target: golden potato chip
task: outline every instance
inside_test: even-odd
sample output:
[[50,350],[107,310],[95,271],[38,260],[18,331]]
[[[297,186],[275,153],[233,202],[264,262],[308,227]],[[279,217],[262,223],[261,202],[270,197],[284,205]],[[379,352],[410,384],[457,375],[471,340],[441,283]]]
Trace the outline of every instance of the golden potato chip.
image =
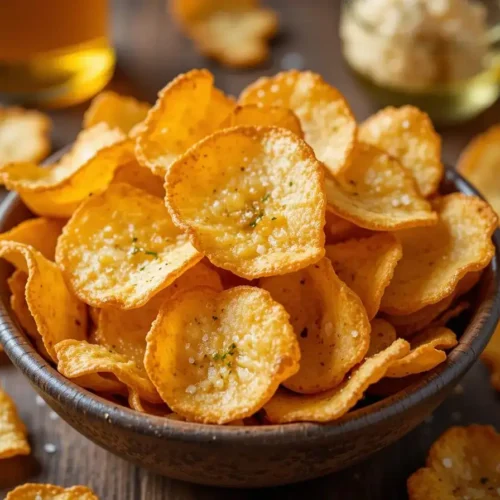
[[334,175],[338,174],[346,169],[349,165],[356,138],[357,130],[356,122],[351,110],[344,98],[337,90],[324,81],[320,75],[308,71],[302,72],[291,70],[272,77],[263,77],[248,86],[240,96],[239,103],[243,105],[257,103],[266,106],[279,106],[291,109],[299,119],[307,142],[311,145],[318,160],[324,163],[328,170]]
[[47,167],[39,167],[35,163],[23,162],[10,163],[0,167],[0,180],[10,189],[20,192],[36,192],[59,186],[85,166],[100,150],[107,148],[123,140],[125,135],[117,129],[110,129],[106,124],[102,123],[80,132],[70,151],[63,156],[58,163]]
[[131,388],[129,390],[128,403],[131,409],[135,410],[139,412],[164,417],[168,415],[172,414],[172,412],[165,403],[154,404],[143,400],[140,395],[137,391]]
[[495,390],[500,392],[500,324],[499,324],[485,349],[481,355],[481,359],[488,367],[491,373],[491,378],[490,376],[491,383]]
[[179,293],[170,301],[165,302],[147,337],[147,347],[145,359],[146,370],[163,399],[174,412],[197,422],[224,424],[233,420],[253,415],[274,394],[280,383],[297,372],[299,366],[300,350],[285,309],[273,300],[266,291],[253,287],[238,287],[218,293],[210,288],[202,287]]
[[91,197],[79,207],[65,227],[59,239],[56,251],[56,259],[74,293],[85,302],[94,307],[114,307],[129,309],[142,306],[155,294],[170,284],[187,269],[201,260],[202,256],[189,242],[187,238],[174,225],[162,200],[128,184],[112,184],[105,192]]
[[299,393],[314,394],[337,386],[344,378],[347,372],[363,359],[368,349],[370,340],[370,324],[364,308],[358,296],[336,276],[331,263],[326,257],[319,262],[292,274],[263,278],[260,282],[260,286],[270,292],[273,299],[282,304],[290,315],[290,321],[294,329],[301,351],[300,368],[298,372],[283,382],[284,387]]
[[376,318],[371,321],[370,345],[366,357],[369,358],[389,347],[397,338],[396,330],[389,322],[381,318]]
[[129,134],[134,127],[145,119],[151,106],[148,103],[139,101],[133,97],[120,95],[111,91],[103,91],[94,98],[84,115],[83,122],[83,128],[87,129],[99,123],[104,122],[111,128],[119,128],[124,134]]
[[447,356],[445,350],[451,349],[457,345],[456,335],[450,330],[444,327],[431,327],[413,337],[410,341],[411,349],[410,353],[392,364],[387,371],[386,376],[392,378],[399,378],[428,371],[434,368],[446,360]]
[[55,263],[46,259],[45,257],[30,246],[4,240],[0,245],[0,256],[12,262],[13,255],[17,255],[18,260],[23,259],[21,270],[28,274],[25,292],[26,302],[36,324],[37,330],[50,357],[55,361],[57,360],[54,348],[55,344],[64,339],[85,339],[87,329],[87,313],[85,304],[81,303],[67,288],[61,272]]
[[219,128],[221,123],[225,119],[235,106],[233,101],[213,86],[214,76],[207,70],[194,70],[178,76],[159,92],[157,102],[150,111],[143,125],[137,133],[136,146],[136,154],[141,165],[148,167],[155,174],[163,177],[170,165],[190,147],[194,144]]
[[43,484],[27,483],[16,488],[8,493],[5,500],[99,500],[92,490],[85,486],[76,486],[65,488],[49,484]]
[[458,283],[467,273],[481,270],[488,265],[494,254],[494,247],[491,240],[491,236],[497,225],[497,218],[490,206],[478,198],[455,193],[436,199],[434,205],[439,215],[438,225],[428,228],[415,228],[397,232],[403,247],[403,256],[396,268],[393,279],[387,288],[382,299],[381,310],[387,313],[400,315],[413,313],[429,304],[434,304],[453,293]]
[[30,452],[30,446],[27,440],[27,434],[26,429],[18,414],[14,403],[5,391],[0,387],[0,459],[3,459],[18,455],[28,455]]
[[325,199],[322,185],[323,172],[311,149],[296,135],[284,129],[261,127],[238,127],[218,132],[198,143],[186,154],[171,166],[166,178],[166,202],[175,223],[189,233],[194,246],[204,253],[213,264],[248,279],[295,271],[319,260],[324,254]]
[[[60,235],[65,222],[55,219],[49,219],[41,217],[32,219],[25,220],[13,228],[5,232],[0,234],[0,241],[12,241],[25,244],[30,245],[48,259],[53,261],[58,237]],[[18,267],[16,262],[11,262]]]
[[34,110],[27,110],[15,107],[0,107],[0,165],[15,162],[40,162],[50,152],[50,134],[52,126],[49,118],[44,114]]
[[56,187],[32,191],[21,189],[19,193],[23,201],[34,213],[47,216],[69,218],[80,204],[89,197],[105,190],[112,181],[115,172],[119,167],[128,163],[134,159],[134,142],[130,139],[113,144],[99,151],[81,168],[69,178]]
[[165,196],[165,191],[163,186],[164,182],[164,178],[154,174],[148,168],[141,166],[135,159],[120,166],[115,170],[112,183],[126,183],[143,190],[152,195],[159,197],[163,199]]
[[328,391],[312,395],[298,395],[281,388],[264,407],[267,417],[271,423],[284,423],[301,421],[328,422],[338,419],[350,410],[363,396],[367,388],[381,379],[394,361],[406,355],[409,351],[409,343],[402,339],[398,339],[386,349],[367,359],[340,385]]
[[409,500],[424,500],[437,499],[441,500],[474,499],[494,500],[498,498],[500,490],[500,476],[499,472],[500,454],[500,435],[490,426],[473,425],[466,427],[451,427],[432,445],[427,458],[426,467],[419,469],[407,481]]
[[387,107],[367,119],[359,128],[359,139],[364,142],[372,144],[379,147],[398,159],[405,168],[411,172],[417,183],[420,191],[423,196],[427,197],[436,192],[443,176],[444,170],[441,160],[441,141],[439,136],[435,131],[431,121],[427,114],[412,106],[404,106],[400,108]]
[[29,309],[25,296],[25,290],[29,275],[17,268],[12,275],[8,278],[7,283],[11,292],[10,302],[12,310],[14,311],[19,322],[24,330],[30,338],[35,339],[40,338],[35,321]]
[[351,164],[343,174],[334,178],[326,177],[325,182],[326,194],[329,208],[339,216],[367,229],[378,230],[393,230],[411,227],[435,225],[437,220],[436,214],[432,210],[430,203],[421,196],[415,183],[411,176],[400,164],[397,160],[381,150],[368,144],[358,143],[354,152]]
[[276,12],[270,9],[260,7],[257,1],[197,0],[197,1],[175,0],[171,2],[174,16],[185,32],[194,42],[199,51],[203,54],[216,60],[226,66],[239,68],[250,67],[260,64],[268,58],[269,54],[268,40],[274,36],[278,28],[278,20]]
[[155,295],[144,306],[134,309],[128,310],[109,308],[100,310],[98,323],[98,327],[90,338],[91,343],[98,344],[116,352],[135,362],[138,366],[143,367],[143,363],[146,346],[146,336],[163,302],[178,292],[199,286],[207,286],[217,291],[222,291],[222,285],[218,273],[200,262],[185,272],[170,285]]
[[161,399],[148,377],[143,367],[127,357],[100,345],[91,344],[85,341],[65,340],[55,346],[58,361],[57,368],[60,373],[70,379],[98,374],[111,374],[128,387],[135,389],[142,399],[153,403],[160,403]]
[[325,215],[326,219],[325,228],[325,239],[327,245],[343,242],[350,239],[367,237],[373,234],[371,231],[364,229],[349,221],[338,216],[330,210],[328,206],[327,207]]
[[327,246],[326,255],[331,260],[333,268],[341,280],[357,294],[365,307],[370,320],[374,318],[379,309],[381,300],[385,290],[392,278],[397,262],[402,258],[402,250],[401,245],[395,236],[389,233],[382,233],[370,237]]
[[462,175],[478,188],[492,206],[496,213],[500,215],[500,181],[498,177],[498,166],[500,163],[500,125],[495,125],[490,128],[484,133],[473,139],[462,153],[459,159],[457,168]]
[[287,129],[302,138],[303,134],[299,119],[290,109],[273,106],[263,106],[256,104],[247,104],[249,105],[237,106],[221,124],[221,128],[227,128],[244,125],[261,126],[273,126]]

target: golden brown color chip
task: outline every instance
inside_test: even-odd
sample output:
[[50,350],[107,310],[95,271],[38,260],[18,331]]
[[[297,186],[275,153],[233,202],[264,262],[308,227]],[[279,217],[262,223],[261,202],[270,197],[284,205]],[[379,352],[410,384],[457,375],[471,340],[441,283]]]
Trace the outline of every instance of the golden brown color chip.
[[203,257],[173,223],[162,200],[128,184],[112,184],[103,194],[93,196],[80,206],[65,227],[57,246],[56,259],[74,293],[85,302],[95,307],[114,307],[129,309],[142,306],[154,295],[171,283],[186,270],[196,264]]
[[180,293],[171,301],[166,302],[148,334],[145,363],[148,374],[164,400],[173,411],[187,418],[198,422],[223,424],[252,415],[270,399],[281,382],[297,372],[300,355],[299,346],[285,310],[280,304],[276,303],[266,291],[253,287],[238,287],[218,293],[209,288],[202,287]]
[[379,147],[398,159],[404,167],[410,171],[417,182],[419,189],[423,196],[427,197],[436,192],[443,175],[444,170],[441,160],[441,140],[434,129],[432,123],[427,114],[412,106],[404,106],[400,108],[387,107],[366,120],[359,128],[359,140]]
[[83,128],[87,129],[99,123],[104,122],[111,128],[119,128],[123,133],[128,134],[134,127],[145,119],[151,106],[148,103],[139,101],[133,97],[120,95],[111,91],[104,91],[97,95],[92,101],[84,115],[83,124]]
[[430,203],[421,196],[413,178],[401,165],[397,160],[378,148],[364,143],[358,143],[354,151],[352,161],[350,165],[343,174],[334,178],[326,177],[325,182],[326,194],[329,208],[341,217],[367,229],[392,231],[403,228],[434,225],[437,220],[436,215],[432,210]]
[[368,387],[383,378],[387,370],[394,361],[406,355],[409,351],[409,345],[404,339],[398,339],[393,344],[383,351],[367,359],[356,369],[352,372],[350,377],[334,389],[315,395],[299,395],[282,389],[278,391],[264,408],[270,423],[284,423],[301,421],[328,422],[338,419],[350,410],[363,396]]
[[0,256],[12,262],[15,255],[22,265],[21,270],[28,274],[25,293],[26,302],[37,326],[37,330],[41,337],[44,345],[52,360],[57,361],[54,346],[60,341],[66,339],[82,339],[86,338],[87,322],[87,312],[85,304],[81,303],[68,289],[61,272],[55,263],[48,260],[30,246],[18,243],[5,241],[0,243]]
[[490,238],[497,225],[497,217],[489,205],[478,198],[456,193],[436,199],[433,205],[439,215],[439,223],[433,227],[404,230],[397,233],[403,247],[403,256],[396,268],[393,278],[382,299],[381,310],[387,313],[400,315],[413,313],[427,305],[436,303],[453,293],[458,283],[467,273],[481,270],[488,265],[494,254],[494,247]]
[[395,236],[389,233],[382,233],[364,239],[352,240],[334,245],[326,246],[326,256],[331,260],[333,267],[339,278],[343,281],[359,296],[365,307],[370,320],[374,318],[379,309],[381,300],[385,290],[392,278],[397,262],[402,258],[402,250],[401,245]]
[[267,60],[269,55],[268,40],[274,36],[278,28],[278,22],[277,15],[273,10],[260,7],[258,0],[195,0],[171,0],[171,8],[174,19],[178,22],[183,30],[193,41],[200,52],[205,55],[213,58],[224,65],[238,68],[255,66]]
[[52,127],[50,119],[46,115],[34,110],[26,110],[21,108],[13,107],[4,108],[0,107],[0,165],[15,162],[40,162],[50,152],[50,132]]
[[500,477],[498,464],[500,463],[500,435],[490,426],[472,425],[467,427],[451,427],[432,445],[427,458],[426,467],[419,469],[408,480],[408,488],[409,500],[424,500],[437,499],[441,500],[474,499],[494,500],[498,498],[500,487]]
[[481,355],[481,358],[486,365],[489,369],[491,373],[491,378],[490,376],[491,383],[495,390],[500,392],[500,323],[496,328],[494,333],[487,346]]
[[324,258],[319,262],[293,274],[265,278],[260,281],[260,286],[270,292],[273,299],[282,304],[290,315],[290,320],[298,340],[301,352],[300,368],[297,373],[283,382],[284,387],[299,393],[314,394],[337,386],[344,378],[347,372],[363,359],[368,349],[370,338],[370,324],[363,306],[358,296],[337,277],[328,258]]
[[235,106],[233,101],[213,86],[214,78],[208,70],[193,70],[187,73],[178,76],[159,92],[157,102],[150,111],[144,123],[137,132],[136,145],[136,154],[141,165],[148,167],[155,174],[163,177],[172,163],[194,144],[219,128],[221,124]]
[[141,166],[135,159],[120,166],[115,170],[112,183],[126,183],[143,190],[152,195],[162,198],[165,196],[165,191],[163,186],[164,182],[164,178],[154,174],[148,168]]
[[462,175],[478,188],[495,210],[497,214],[500,214],[500,180],[499,176],[500,156],[500,125],[496,125],[487,130],[486,132],[473,139],[462,153],[459,159],[457,168]]
[[250,104],[242,106],[237,106],[226,119],[222,124],[220,128],[227,128],[244,125],[263,126],[273,126],[287,129],[296,134],[302,138],[303,134],[299,119],[290,109],[273,106],[263,106],[256,104]]
[[373,234],[371,231],[364,229],[349,221],[340,217],[331,211],[331,209],[327,206],[325,215],[326,221],[324,231],[325,229],[325,236],[326,244],[329,245],[343,242],[357,237],[357,239],[367,237]]
[[14,489],[8,493],[5,500],[100,500],[87,486],[76,486],[65,488],[49,484],[43,484],[27,483]]
[[[145,400],[154,403],[160,403],[161,399],[148,377],[143,367],[138,365],[135,361],[127,357],[100,345],[90,344],[86,341],[66,340],[58,343],[55,347],[58,362],[57,369],[61,374],[70,379],[81,378],[74,383],[80,383],[85,386],[86,377],[105,374],[111,374],[123,384],[135,390]],[[96,386],[92,385],[88,388],[96,390]],[[105,390],[101,388],[97,390]]]
[[0,459],[3,459],[18,455],[28,455],[31,450],[28,442],[26,429],[18,414],[13,401],[0,387]]
[[323,172],[311,149],[296,135],[284,129],[273,128],[238,127],[218,132],[198,143],[187,153],[171,166],[166,178],[166,202],[175,223],[189,233],[194,246],[204,253],[213,264],[248,279],[295,271],[319,260],[324,254],[325,197],[323,190]]
[[447,356],[445,350],[451,349],[457,345],[456,335],[450,330],[444,327],[431,327],[416,335],[410,340],[411,350],[409,354],[393,363],[388,370],[386,376],[392,378],[399,378],[431,370],[446,360]]
[[380,318],[374,318],[371,323],[370,345],[366,357],[369,358],[389,347],[397,338],[396,329],[387,321]]
[[291,109],[300,120],[305,139],[314,150],[316,157],[323,162],[329,171],[335,175],[345,170],[349,165],[356,138],[357,126],[352,112],[344,98],[337,90],[324,81],[320,75],[308,71],[302,72],[293,70],[280,73],[273,77],[262,77],[242,91],[239,101],[241,105],[256,103],[266,106],[278,106]]
[[[12,241],[32,246],[36,250],[37,250],[49,260],[54,260],[56,244],[65,222],[57,219],[48,219],[43,217],[26,220],[22,222],[10,230],[0,234],[0,241]],[[11,262],[15,265],[17,263]]]
[[172,412],[164,402],[157,404],[151,403],[142,399],[140,395],[135,389],[129,388],[128,403],[131,409],[135,410],[141,413],[165,417],[172,414]]

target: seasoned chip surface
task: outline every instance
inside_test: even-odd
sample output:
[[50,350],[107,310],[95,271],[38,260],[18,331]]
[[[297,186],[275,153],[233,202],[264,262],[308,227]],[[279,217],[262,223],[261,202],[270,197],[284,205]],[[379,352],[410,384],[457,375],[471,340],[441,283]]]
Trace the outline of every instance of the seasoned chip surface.
[[397,160],[378,148],[364,143],[358,143],[353,154],[352,162],[342,175],[332,178],[326,177],[325,184],[328,206],[339,216],[367,229],[392,231],[404,228],[422,226],[428,226],[436,224],[436,215],[432,210],[430,203],[421,196],[413,179]]
[[279,276],[264,278],[260,281],[260,286],[269,291],[274,300],[283,305],[290,315],[290,320],[298,340],[301,352],[300,370],[282,384],[286,387],[298,393],[313,394],[335,387],[342,381],[348,371],[363,359],[368,349],[370,338],[370,324],[365,310],[358,296],[337,277],[328,258],[323,258],[321,261],[295,273]]
[[267,106],[280,106],[291,109],[299,118],[306,140],[314,150],[316,157],[323,162],[329,171],[334,175],[344,171],[349,165],[356,138],[357,128],[353,114],[343,96],[333,87],[324,81],[320,75],[308,71],[302,72],[293,70],[280,73],[273,77],[262,77],[243,90],[239,100],[240,104],[258,103]]
[[379,147],[398,159],[404,167],[410,171],[417,182],[419,189],[423,196],[429,196],[436,192],[443,175],[444,169],[441,160],[441,140],[435,131],[431,121],[425,113],[412,106],[404,106],[400,108],[389,107],[385,108],[366,120],[359,128],[359,139]]
[[65,488],[49,484],[42,484],[28,483],[21,486],[19,486],[7,494],[6,500],[100,500],[87,486],[76,486]]
[[170,284],[184,271],[198,262],[203,257],[173,224],[162,200],[143,191],[126,184],[113,184],[102,194],[93,196],[80,206],[65,227],[57,246],[56,259],[75,294],[87,303],[95,307],[110,306],[127,309],[143,306],[156,293]]
[[165,303],[147,338],[147,347],[145,363],[148,374],[164,400],[173,411],[189,419],[200,422],[221,424],[252,415],[273,395],[280,383],[297,372],[300,355],[299,347],[285,309],[273,300],[266,291],[253,287],[241,286],[219,293],[209,288],[203,287],[181,293],[171,301]]
[[470,272],[481,270],[489,263],[494,253],[494,247],[491,240],[491,236],[497,225],[497,218],[490,206],[478,198],[455,193],[437,199],[433,205],[439,215],[439,221],[437,225],[427,228],[415,228],[397,232],[403,247],[403,256],[396,268],[393,278],[382,299],[381,310],[391,314],[410,314],[429,304],[433,304],[452,294],[461,278]]
[[436,498],[440,500],[475,499],[493,500],[498,498],[498,493],[500,486],[500,475],[497,467],[500,462],[500,435],[490,426],[473,425],[466,427],[451,427],[432,445],[427,458],[426,467],[419,469],[408,480],[408,488],[409,500],[427,500]]
[[166,177],[167,205],[174,221],[190,234],[193,245],[205,254],[213,264],[248,279],[294,271],[319,260],[324,254],[325,198],[322,185],[323,179],[321,164],[315,159],[311,149],[298,136],[284,129],[272,128],[238,127],[218,132],[197,144],[185,155],[172,165]]
[[17,455],[28,455],[31,450],[28,442],[26,429],[18,414],[13,401],[5,391],[0,387],[0,459],[8,458]]

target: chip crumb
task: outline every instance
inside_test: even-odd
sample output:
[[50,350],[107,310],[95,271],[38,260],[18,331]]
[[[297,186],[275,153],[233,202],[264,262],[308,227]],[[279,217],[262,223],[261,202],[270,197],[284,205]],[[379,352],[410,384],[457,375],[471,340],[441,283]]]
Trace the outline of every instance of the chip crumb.
[[44,451],[49,454],[52,454],[56,452],[57,451],[57,447],[52,443],[47,443],[45,444],[44,445]]
[[40,407],[46,406],[46,402],[44,400],[40,395],[36,395],[35,402],[36,400],[36,405]]
[[55,412],[54,411],[50,411],[49,415],[49,419],[54,421],[55,420],[59,419],[59,415]]

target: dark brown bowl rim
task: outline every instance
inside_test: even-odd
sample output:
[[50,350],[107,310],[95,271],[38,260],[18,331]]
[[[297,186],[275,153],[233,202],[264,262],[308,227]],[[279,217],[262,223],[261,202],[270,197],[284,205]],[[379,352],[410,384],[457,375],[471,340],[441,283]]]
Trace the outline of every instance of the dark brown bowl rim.
[[[16,319],[11,316],[9,307],[0,300],[0,340],[7,354],[12,361],[42,393],[57,400],[63,405],[70,405],[93,419],[112,424],[142,435],[194,443],[216,443],[257,445],[265,448],[315,442],[324,443],[351,435],[387,419],[401,417],[412,408],[433,397],[443,388],[458,381],[478,358],[494,331],[500,312],[500,277],[499,272],[500,250],[500,231],[496,230],[493,236],[495,254],[489,266],[492,275],[491,284],[486,296],[462,336],[458,345],[449,355],[446,361],[420,381],[401,392],[369,406],[350,412],[342,418],[329,424],[301,423],[261,426],[221,426],[179,421],[140,413],[109,401],[81,388],[62,376],[38,354],[24,336]],[[468,195],[480,195],[460,174],[448,168],[445,177],[458,191]],[[22,202],[16,193],[9,193],[0,207],[0,229],[10,213],[16,211]]]

